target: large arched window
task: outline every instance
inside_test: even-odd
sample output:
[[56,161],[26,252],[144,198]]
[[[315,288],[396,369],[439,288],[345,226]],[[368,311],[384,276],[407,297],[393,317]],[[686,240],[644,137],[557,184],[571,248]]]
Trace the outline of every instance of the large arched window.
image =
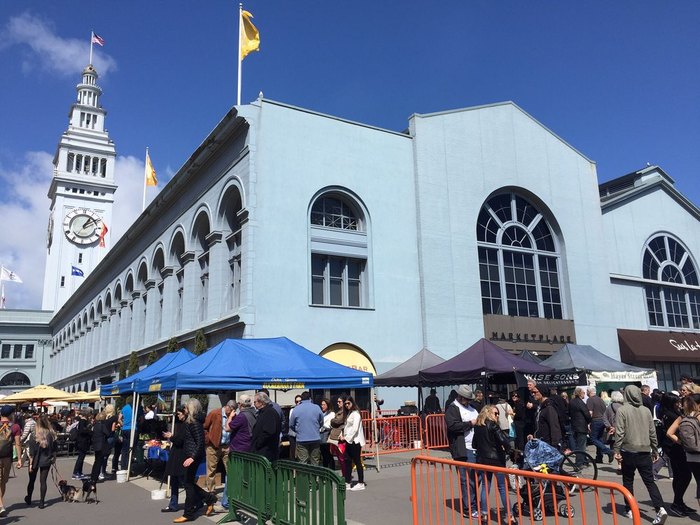
[[558,246],[552,230],[542,213],[529,202],[517,194],[505,193],[490,198],[483,206],[478,217],[477,233],[483,313],[490,314],[561,319],[565,316],[562,299],[560,257]]
[[695,265],[688,251],[679,241],[668,235],[659,235],[652,238],[645,247],[643,258],[643,279],[656,281],[660,284],[646,284],[645,289],[648,313],[650,325],[662,327],[700,329],[700,290],[689,287],[698,287],[698,278]]
[[346,192],[339,190],[323,192],[314,200],[310,211],[311,263],[311,304],[318,305],[349,307],[367,307],[369,300],[367,266],[368,260],[367,219],[358,202]]

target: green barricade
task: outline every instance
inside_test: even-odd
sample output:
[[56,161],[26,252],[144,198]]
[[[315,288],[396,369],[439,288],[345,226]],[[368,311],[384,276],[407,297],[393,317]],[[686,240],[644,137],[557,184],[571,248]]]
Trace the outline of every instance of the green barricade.
[[275,491],[276,497],[274,514],[272,519],[273,523],[281,525],[345,525],[345,480],[333,471],[323,467],[301,464],[292,461],[281,460],[274,465],[275,477]]
[[228,476],[227,487],[229,502],[229,512],[219,523],[229,522],[237,519],[237,510],[244,510],[254,515],[257,519],[258,525],[262,525],[272,516],[274,503],[274,475],[271,463],[264,457],[258,454],[235,452],[231,452],[229,456]]

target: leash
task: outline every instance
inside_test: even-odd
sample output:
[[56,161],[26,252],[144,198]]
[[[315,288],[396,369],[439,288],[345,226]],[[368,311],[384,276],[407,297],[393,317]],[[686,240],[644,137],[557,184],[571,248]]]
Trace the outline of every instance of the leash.
[[52,464],[50,472],[51,472],[51,477],[54,484],[59,492],[59,495],[61,492],[59,482],[64,480],[60,474],[56,465],[56,464],[55,460]]

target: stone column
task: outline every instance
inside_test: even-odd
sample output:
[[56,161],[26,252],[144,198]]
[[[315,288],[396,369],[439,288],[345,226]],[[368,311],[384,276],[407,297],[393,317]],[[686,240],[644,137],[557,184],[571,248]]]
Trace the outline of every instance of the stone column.
[[106,362],[110,359],[109,340],[110,324],[110,320],[108,315],[104,314],[100,316],[100,338],[98,343],[99,345],[99,355],[100,357],[98,363]]
[[206,238],[209,248],[209,262],[208,299],[208,305],[206,319],[213,319],[220,318],[227,308],[225,303],[227,291],[228,257],[228,250],[221,231],[213,231]]
[[122,300],[120,303],[120,316],[119,339],[119,344],[117,348],[118,352],[117,357],[128,356],[130,349],[131,351],[130,342],[131,318],[131,314],[128,301]]
[[108,352],[108,359],[113,359],[118,356],[119,338],[119,317],[117,308],[109,308],[109,314],[110,318],[109,325],[109,331],[107,340]]
[[97,319],[93,322],[92,331],[92,335],[90,339],[90,345],[91,347],[89,351],[90,361],[90,369],[100,363],[103,355],[103,350],[101,344],[101,336],[102,330],[101,323],[101,319]]
[[145,327],[143,344],[147,345],[160,338],[158,322],[159,295],[155,280],[148,280],[145,283],[147,301],[145,317],[144,321]]
[[145,315],[142,295],[142,291],[134,291],[132,294],[132,320],[130,344],[130,350],[138,350],[143,344],[143,326]]
[[178,296],[177,291],[177,281],[173,267],[165,267],[160,271],[163,278],[163,306],[161,314],[161,325],[159,337],[170,338],[174,334],[177,309]]
[[193,328],[198,322],[197,315],[200,298],[199,290],[200,284],[200,269],[196,260],[195,252],[191,251],[182,254],[181,259],[184,270],[183,310],[182,313],[182,330]]
[[87,331],[87,327],[85,327],[79,332],[79,336],[76,342],[77,350],[78,350],[76,358],[75,365],[70,373],[74,374],[80,371],[85,370],[87,361],[87,346],[86,341]]

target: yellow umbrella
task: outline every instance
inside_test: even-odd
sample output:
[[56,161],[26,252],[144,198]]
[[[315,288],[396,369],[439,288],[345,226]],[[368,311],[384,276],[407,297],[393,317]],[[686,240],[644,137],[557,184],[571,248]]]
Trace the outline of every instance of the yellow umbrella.
[[11,403],[32,402],[42,402],[48,400],[61,400],[70,394],[69,393],[47,385],[40,384],[34,387],[8,396],[2,399],[3,404]]
[[67,394],[63,396],[60,400],[70,402],[87,402],[87,403],[99,401],[100,400],[99,389],[91,392],[79,391],[73,394]]

